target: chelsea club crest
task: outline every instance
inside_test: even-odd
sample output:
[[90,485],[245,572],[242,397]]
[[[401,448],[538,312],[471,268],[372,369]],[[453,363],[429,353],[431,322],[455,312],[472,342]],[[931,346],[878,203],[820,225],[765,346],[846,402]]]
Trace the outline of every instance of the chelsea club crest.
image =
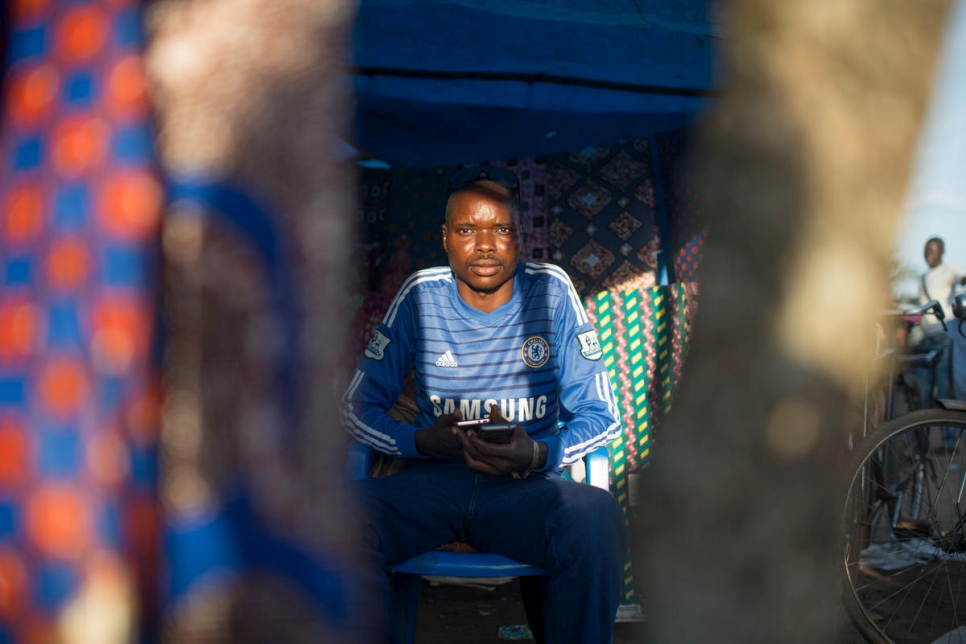
[[549,346],[546,340],[539,336],[534,336],[527,339],[524,343],[521,350],[523,362],[531,368],[538,368],[546,364],[550,356],[550,351]]

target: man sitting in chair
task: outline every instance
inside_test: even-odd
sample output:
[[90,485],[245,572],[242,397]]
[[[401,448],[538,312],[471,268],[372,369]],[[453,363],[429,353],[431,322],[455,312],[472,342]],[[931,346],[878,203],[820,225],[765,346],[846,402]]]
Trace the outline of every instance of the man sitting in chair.
[[[626,525],[621,507],[609,492],[563,478],[561,469],[620,435],[620,420],[596,333],[567,274],[556,265],[520,262],[521,230],[516,175],[500,167],[476,166],[459,171],[451,180],[442,237],[450,266],[417,271],[402,286],[373,337],[343,399],[343,422],[358,441],[391,456],[409,459],[408,468],[390,476],[360,481],[367,511],[365,545],[378,569],[381,587],[388,599],[390,583],[381,569],[454,541],[550,570],[542,608],[546,642],[611,643],[627,548]],[[411,370],[415,377],[418,412],[411,426],[388,414]],[[487,434],[494,424],[511,423],[507,443]],[[488,419],[490,424],[458,427],[458,421]]]

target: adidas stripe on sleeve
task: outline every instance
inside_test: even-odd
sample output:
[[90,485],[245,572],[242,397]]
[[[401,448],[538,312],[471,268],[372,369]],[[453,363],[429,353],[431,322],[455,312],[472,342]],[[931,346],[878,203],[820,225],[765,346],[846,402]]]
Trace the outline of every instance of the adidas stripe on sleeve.
[[391,418],[388,412],[399,396],[406,377],[412,367],[412,348],[417,331],[416,294],[424,284],[445,284],[453,281],[450,268],[436,268],[416,272],[403,283],[365,351],[358,368],[343,397],[342,408],[343,425],[361,443],[392,456],[411,458],[420,457],[415,446],[415,427]]

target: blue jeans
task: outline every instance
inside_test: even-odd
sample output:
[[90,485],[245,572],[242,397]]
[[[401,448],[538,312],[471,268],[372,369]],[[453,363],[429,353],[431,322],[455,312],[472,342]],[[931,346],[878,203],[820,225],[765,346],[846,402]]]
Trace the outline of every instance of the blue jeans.
[[[951,397],[960,400],[966,400],[966,339],[958,332],[959,320],[954,320],[948,324],[950,328],[949,335],[952,341],[951,360],[953,383]],[[964,325],[964,332],[966,332],[966,325]]]
[[[939,351],[936,362],[931,369],[921,368],[915,370],[916,377],[920,384],[920,391],[922,398],[923,408],[932,408],[935,400],[953,398],[951,374],[952,346],[952,339],[948,333],[938,333],[925,337],[919,345],[920,349],[928,351],[934,349]],[[945,446],[951,446],[955,444],[958,432],[949,427],[943,427],[943,438]],[[948,331],[954,332],[950,324]]]
[[923,408],[932,408],[934,400],[952,398],[951,383],[951,362],[952,340],[947,333],[938,333],[924,337],[919,346],[923,351],[935,349],[940,350],[936,362],[932,368],[920,368],[915,370],[915,374],[920,386]]
[[390,582],[383,568],[453,541],[462,541],[481,551],[498,553],[527,564],[544,567],[550,571],[543,603],[547,643],[606,644],[613,641],[613,623],[619,603],[628,538],[623,510],[611,493],[585,484],[568,481],[558,474],[533,472],[528,478],[493,477],[473,472],[461,463],[448,464],[413,460],[406,470],[390,476],[359,481],[365,506],[365,532],[363,542],[371,565],[370,572],[379,578],[372,582],[380,588],[389,608]]

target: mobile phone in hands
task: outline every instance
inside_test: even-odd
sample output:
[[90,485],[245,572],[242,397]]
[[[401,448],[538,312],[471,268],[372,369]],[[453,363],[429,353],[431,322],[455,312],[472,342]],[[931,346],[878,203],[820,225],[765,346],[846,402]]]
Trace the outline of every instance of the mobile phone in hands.
[[482,425],[490,423],[490,418],[479,418],[481,419],[461,420],[456,422],[456,426],[463,429],[477,428]]
[[497,444],[505,444],[510,442],[517,426],[512,423],[489,423],[480,426],[475,429],[476,434],[484,441]]

